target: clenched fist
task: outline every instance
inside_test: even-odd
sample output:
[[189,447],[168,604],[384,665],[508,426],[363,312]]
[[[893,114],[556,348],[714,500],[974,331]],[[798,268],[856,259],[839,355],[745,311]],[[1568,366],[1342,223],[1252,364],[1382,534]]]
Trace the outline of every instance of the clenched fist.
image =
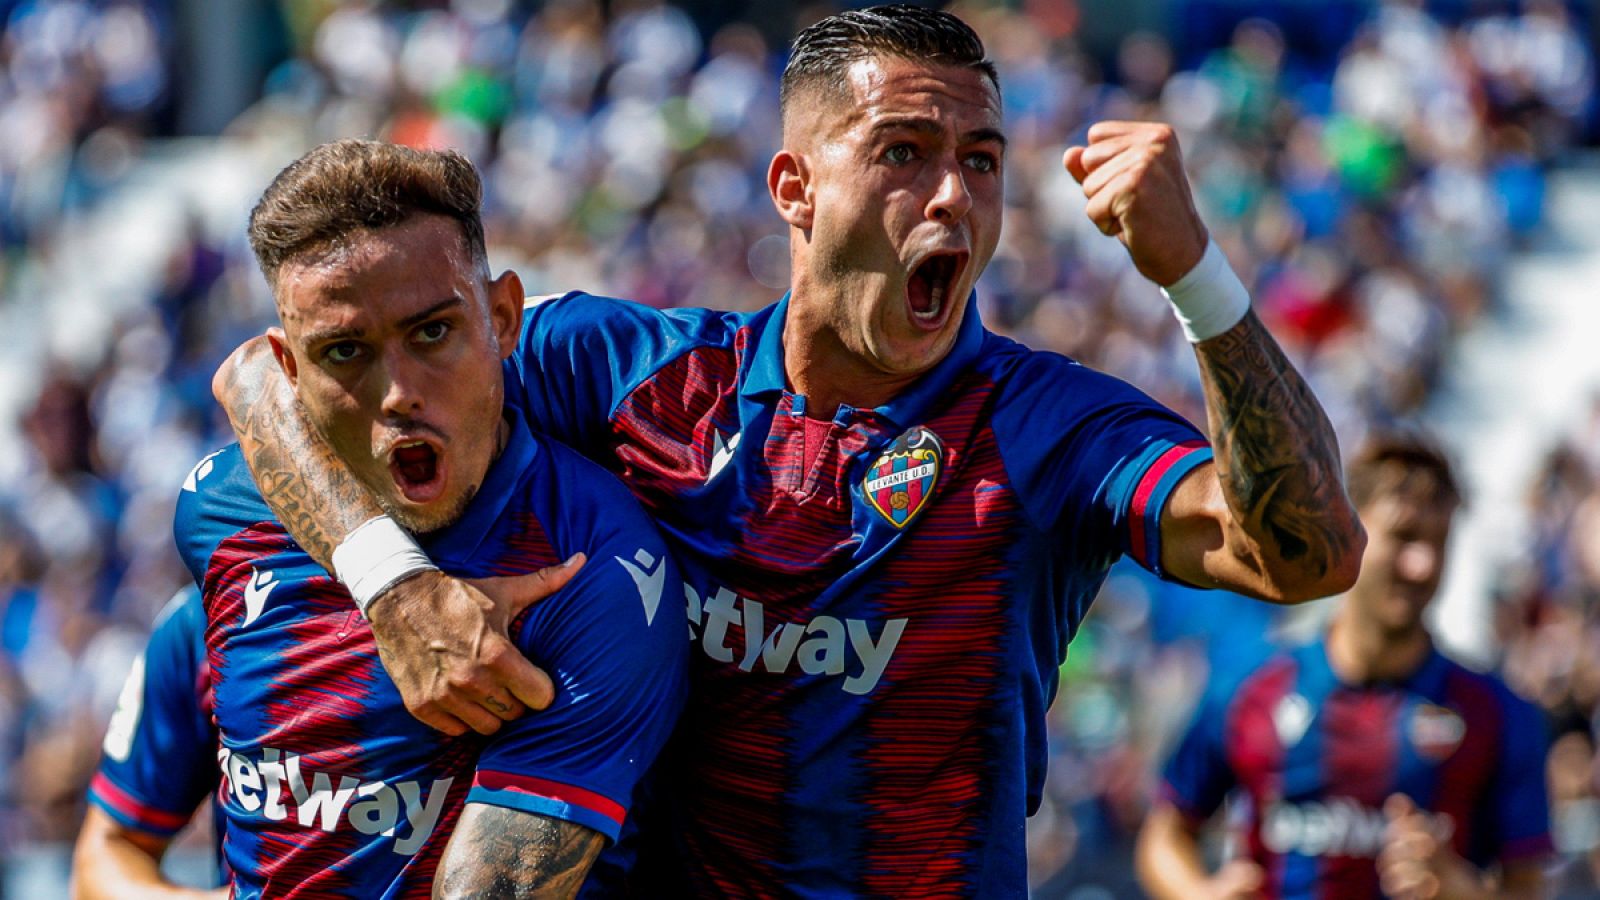
[[1103,233],[1117,237],[1124,244],[1141,275],[1166,288],[1179,280],[1199,262],[1210,238],[1195,207],[1174,130],[1164,123],[1124,122],[1111,121],[1094,124],[1088,131],[1088,146],[1070,146],[1062,159],[1067,170],[1081,186],[1088,200],[1087,215]]

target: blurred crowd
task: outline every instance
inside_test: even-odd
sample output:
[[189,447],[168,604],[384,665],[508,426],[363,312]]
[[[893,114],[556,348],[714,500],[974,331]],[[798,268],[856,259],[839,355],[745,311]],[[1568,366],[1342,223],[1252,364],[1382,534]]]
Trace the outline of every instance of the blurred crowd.
[[[1318,392],[1348,447],[1371,425],[1417,416],[1437,388],[1454,336],[1501,304],[1495,276],[1505,258],[1541,233],[1546,174],[1593,134],[1595,57],[1580,7],[1553,0],[1506,0],[1441,12],[1419,1],[1370,3],[1337,54],[1298,54],[1280,19],[1318,5],[1264,2],[1253,19],[1227,3],[1193,4],[1222,43],[1195,47],[1151,31],[1128,34],[1111,53],[1095,53],[1080,39],[1085,11],[1067,1],[953,5],[983,35],[1001,74],[1007,118],[1007,219],[1000,248],[979,289],[989,327],[1123,376],[1196,420],[1204,419],[1193,357],[1159,295],[1082,213],[1082,195],[1060,166],[1060,152],[1100,118],[1159,118],[1177,125],[1204,218],[1255,296],[1256,307]],[[283,0],[277,10],[292,51],[221,137],[232,146],[275,147],[278,165],[319,141],[357,134],[462,150],[483,169],[492,262],[518,271],[532,294],[579,288],[654,304],[757,308],[787,286],[787,239],[765,193],[765,169],[777,142],[776,81],[785,54],[753,24],[726,16],[714,28],[656,0],[457,0],[414,4]],[[17,427],[19,458],[0,460],[0,862],[73,836],[104,721],[154,612],[187,577],[169,544],[174,495],[190,464],[229,438],[209,396],[209,375],[227,350],[265,325],[272,306],[243,239],[246,204],[220,228],[187,214],[143,295],[107,308],[114,321],[93,353],[46,361],[31,373]],[[1265,640],[1275,613],[1249,601],[1192,594],[1119,567],[1073,647],[1051,715],[1055,758],[1030,852],[1040,896],[1063,896],[1067,883],[1131,891],[1127,848],[1154,784],[1155,769],[1208,671]],[[172,120],[171,6],[153,0],[7,2],[0,56],[0,315],[37,302],[52,254],[97,202],[131,181]],[[1503,579],[1495,628],[1507,675],[1550,710],[1560,736],[1551,763],[1561,841],[1575,879],[1600,873],[1600,761],[1593,742],[1599,696],[1600,399],[1588,430],[1554,450],[1529,496],[1539,528],[1521,566]],[[806,10],[796,27],[830,10]]]

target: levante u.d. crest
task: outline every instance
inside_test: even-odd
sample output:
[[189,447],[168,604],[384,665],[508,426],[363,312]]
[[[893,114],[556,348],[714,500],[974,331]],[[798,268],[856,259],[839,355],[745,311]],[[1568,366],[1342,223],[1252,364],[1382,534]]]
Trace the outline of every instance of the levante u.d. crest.
[[944,446],[939,436],[919,425],[910,429],[898,437],[869,468],[862,483],[863,493],[872,506],[892,524],[899,528],[912,521],[927,503],[938,481],[944,457]]

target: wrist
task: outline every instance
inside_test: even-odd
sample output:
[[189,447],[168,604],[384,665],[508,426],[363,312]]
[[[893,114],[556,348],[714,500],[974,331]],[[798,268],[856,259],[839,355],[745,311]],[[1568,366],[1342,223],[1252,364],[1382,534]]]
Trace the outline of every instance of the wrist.
[[1163,294],[1169,301],[1190,343],[1198,343],[1226,332],[1241,321],[1250,310],[1250,299],[1248,291],[1231,267],[1221,249],[1214,241],[1209,241],[1200,260],[1189,272],[1169,286],[1161,288]]
[[333,552],[332,559],[335,575],[349,590],[359,611],[366,617],[373,602],[402,582],[424,573],[438,571],[436,567],[407,532],[387,516],[380,515],[368,520],[351,532]]

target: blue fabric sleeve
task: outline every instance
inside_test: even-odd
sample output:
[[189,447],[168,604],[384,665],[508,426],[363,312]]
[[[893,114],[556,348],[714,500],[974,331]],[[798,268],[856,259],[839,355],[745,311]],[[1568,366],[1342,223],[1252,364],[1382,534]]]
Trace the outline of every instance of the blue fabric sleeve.
[[636,786],[665,743],[683,705],[687,688],[687,631],[682,579],[661,538],[627,490],[586,461],[559,477],[562,484],[585,483],[589,496],[575,535],[593,535],[586,543],[587,564],[562,591],[532,607],[518,633],[524,652],[549,673],[557,688],[552,706],[504,725],[482,752],[469,800],[577,822],[616,840]]
[[639,384],[679,355],[706,344],[727,327],[723,314],[697,309],[658,310],[636,303],[574,292],[552,299],[528,302],[519,344],[507,364],[507,401],[521,409],[533,430],[552,436],[595,458],[605,446],[611,413]]
[[1497,841],[1496,855],[1500,862],[1535,860],[1553,853],[1545,763],[1548,753],[1546,724],[1538,708],[1500,686],[1505,698],[1504,744],[1493,785],[1491,813]]
[[146,647],[128,677],[105,736],[101,763],[89,790],[89,800],[125,827],[168,838],[180,830],[218,785],[219,771],[216,761],[217,736],[206,708],[207,672],[204,639],[205,618],[198,590],[188,587],[173,598],[162,613]]
[[1054,533],[1084,557],[1108,564],[1123,553],[1160,576],[1160,518],[1168,497],[1185,475],[1212,458],[1204,437],[1193,425],[1130,385],[1054,354],[1032,351],[1018,361],[1007,377],[1008,388],[997,406],[993,424],[1010,479],[1036,526]]
[[275,517],[260,495],[237,444],[232,444],[203,458],[186,477],[179,494],[174,517],[174,537],[179,554],[198,586],[203,589],[213,553],[222,542],[243,529],[265,522],[276,522]]
[[1199,705],[1185,734],[1165,767],[1163,796],[1194,823],[1203,821],[1215,813],[1237,782],[1227,758],[1225,742],[1227,719],[1232,691],[1213,686]]

